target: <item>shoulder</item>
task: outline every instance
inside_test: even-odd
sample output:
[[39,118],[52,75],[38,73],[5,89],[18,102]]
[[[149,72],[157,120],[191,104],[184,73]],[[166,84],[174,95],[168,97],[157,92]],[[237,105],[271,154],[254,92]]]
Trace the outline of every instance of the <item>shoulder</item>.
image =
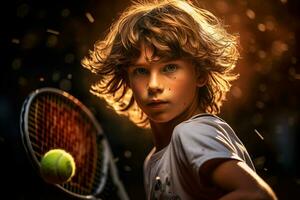
[[222,119],[216,116],[212,115],[205,114],[201,114],[181,123],[175,127],[172,137],[171,142],[176,145],[180,145],[184,149],[190,149],[193,151],[191,148],[198,148],[205,149],[210,151],[229,152],[236,152],[237,148],[236,144],[241,142],[240,141],[234,132],[228,124]]
[[222,135],[227,134],[228,131],[233,132],[233,131],[229,125],[222,119],[221,118],[214,115],[208,114],[201,114],[193,117],[177,125],[174,130],[173,133],[175,137],[185,137],[190,136],[205,137],[209,136],[210,137],[214,137],[218,135]]

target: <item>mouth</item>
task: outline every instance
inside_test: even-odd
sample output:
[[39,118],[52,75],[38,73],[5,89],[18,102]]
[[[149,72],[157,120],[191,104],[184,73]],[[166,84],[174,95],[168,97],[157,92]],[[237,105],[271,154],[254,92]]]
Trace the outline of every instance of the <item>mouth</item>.
[[168,104],[169,102],[161,100],[152,100],[148,102],[147,105],[148,106],[154,108],[160,108]]

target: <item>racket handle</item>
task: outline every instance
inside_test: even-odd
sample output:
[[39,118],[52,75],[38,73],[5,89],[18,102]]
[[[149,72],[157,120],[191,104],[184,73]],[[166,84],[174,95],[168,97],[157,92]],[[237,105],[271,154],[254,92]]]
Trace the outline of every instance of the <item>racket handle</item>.
[[127,194],[123,184],[120,180],[119,178],[117,169],[113,160],[112,153],[110,157],[111,158],[110,161],[110,166],[111,172],[113,175],[112,174],[112,179],[113,179],[115,184],[117,185],[118,191],[117,190],[118,195],[120,198],[120,200],[129,200],[128,194]]

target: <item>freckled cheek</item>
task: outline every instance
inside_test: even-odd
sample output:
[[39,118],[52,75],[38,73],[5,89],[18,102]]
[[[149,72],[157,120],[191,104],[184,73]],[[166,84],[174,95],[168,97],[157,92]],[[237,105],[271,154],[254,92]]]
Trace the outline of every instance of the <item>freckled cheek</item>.
[[143,92],[143,87],[140,86],[142,85],[137,85],[133,87],[132,88],[133,92],[136,94],[141,95]]
[[183,83],[179,81],[177,82],[176,82],[172,84],[170,84],[168,88],[169,88],[169,91],[172,91],[179,95],[183,95],[181,94],[187,92],[187,90],[191,89],[187,87],[186,88],[185,84],[181,84]]
[[132,82],[131,83],[131,88],[133,92],[136,99],[139,98],[139,99],[143,97],[145,94],[146,96],[146,84],[142,82],[138,81],[134,81]]
[[[173,96],[178,103],[179,104],[183,106],[185,106],[189,103],[186,102],[189,101],[193,98],[195,94],[193,91],[192,84],[191,84],[187,82],[186,83],[182,82],[178,82],[178,84],[174,84],[168,88],[169,93]],[[186,101],[181,101],[184,99]]]

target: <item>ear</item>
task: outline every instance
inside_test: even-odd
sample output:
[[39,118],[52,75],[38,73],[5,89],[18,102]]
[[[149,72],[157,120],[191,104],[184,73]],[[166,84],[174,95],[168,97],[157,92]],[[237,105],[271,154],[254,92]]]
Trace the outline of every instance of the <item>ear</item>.
[[204,72],[197,71],[196,74],[197,78],[196,76],[197,80],[196,79],[197,83],[197,87],[199,87],[199,88],[204,86],[205,85],[206,85],[208,78],[207,74],[202,73]]
[[193,63],[195,71],[196,77],[195,76],[196,80],[196,83],[197,87],[201,88],[202,87],[206,85],[208,78],[208,73],[203,68],[200,64],[196,63],[198,62],[194,60]]
[[205,84],[206,86],[207,80],[207,76],[198,76],[197,79],[197,87],[199,87],[199,88],[204,86]]

